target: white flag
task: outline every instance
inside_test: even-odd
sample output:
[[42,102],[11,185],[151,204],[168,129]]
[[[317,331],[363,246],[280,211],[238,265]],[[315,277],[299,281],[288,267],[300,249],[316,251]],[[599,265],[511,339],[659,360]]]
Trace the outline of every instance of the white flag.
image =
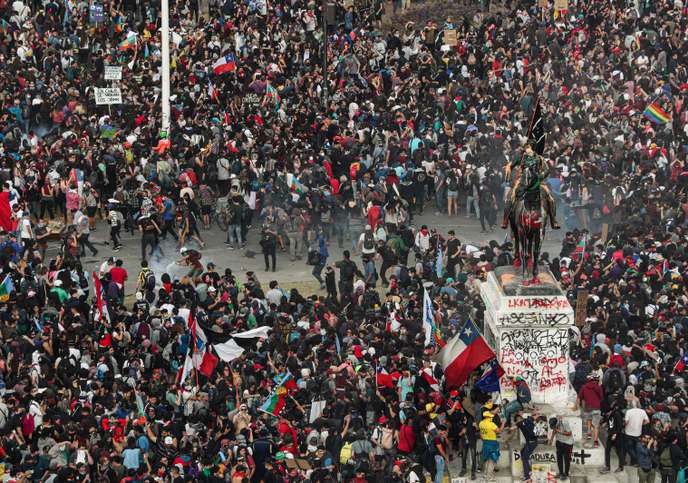
[[432,302],[427,289],[424,290],[423,313],[423,328],[425,336],[425,346],[434,345],[434,336],[433,332],[435,327]]
[[268,332],[273,329],[268,326],[261,326],[250,330],[243,332],[231,334],[232,338],[268,338]]
[[232,338],[226,342],[219,344],[213,344],[213,347],[217,354],[220,359],[226,362],[229,362],[241,356],[244,351]]
[[311,405],[309,419],[309,424],[311,424],[321,416],[326,405],[326,401],[324,400],[318,401],[312,400]]

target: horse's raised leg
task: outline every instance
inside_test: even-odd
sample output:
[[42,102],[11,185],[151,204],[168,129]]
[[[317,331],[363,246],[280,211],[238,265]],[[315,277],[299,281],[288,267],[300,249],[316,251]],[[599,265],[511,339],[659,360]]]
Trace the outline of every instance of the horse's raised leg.
[[519,268],[521,265],[521,249],[520,238],[516,224],[515,220],[515,216],[512,209],[512,213],[509,220],[512,237],[513,242],[514,246],[514,260],[513,264],[515,268]]
[[532,281],[533,284],[539,284],[540,282],[538,277],[539,271],[538,267],[539,265],[539,260],[542,241],[544,233],[544,228],[533,233],[533,248],[532,253],[533,265],[532,272],[533,276]]

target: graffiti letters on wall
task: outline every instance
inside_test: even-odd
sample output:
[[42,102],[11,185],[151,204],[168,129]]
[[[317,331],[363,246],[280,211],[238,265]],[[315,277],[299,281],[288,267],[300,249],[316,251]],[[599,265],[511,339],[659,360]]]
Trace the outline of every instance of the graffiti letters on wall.
[[570,305],[567,299],[563,297],[510,297],[507,301],[507,309],[537,309],[560,310],[571,309]]
[[560,312],[556,313],[536,312],[509,312],[498,317],[498,325],[503,326],[527,326],[554,327],[567,324],[569,317],[567,313]]
[[565,391],[567,387],[568,375],[567,376],[569,343],[568,329],[521,329],[505,331],[500,335],[499,358],[506,376],[502,385],[502,389],[511,389],[509,378],[521,376],[532,390],[547,391]]
[[509,297],[506,302],[506,312],[498,315],[496,321],[498,326],[554,327],[563,325],[574,322],[569,320],[572,310],[568,301],[563,297]]

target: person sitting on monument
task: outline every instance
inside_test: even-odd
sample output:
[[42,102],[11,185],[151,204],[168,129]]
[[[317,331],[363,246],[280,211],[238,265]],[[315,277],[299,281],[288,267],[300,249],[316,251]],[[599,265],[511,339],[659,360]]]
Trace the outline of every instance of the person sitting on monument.
[[522,410],[526,406],[530,404],[532,398],[530,389],[522,376],[516,376],[513,380],[513,382],[516,394],[516,399],[507,403],[504,408],[504,415],[507,426],[511,424],[511,416]]
[[[560,226],[556,219],[556,202],[549,187],[544,180],[548,174],[549,168],[544,158],[536,153],[532,146],[529,142],[525,147],[525,155],[508,163],[505,168],[505,178],[510,179],[513,168],[517,168],[517,173],[505,207],[502,225],[503,230],[507,228],[509,224],[509,217],[517,199],[523,199],[526,194],[539,190],[541,196],[544,201],[544,205],[548,215],[552,229],[559,230]],[[534,176],[527,185],[525,179],[527,169],[531,170]]]

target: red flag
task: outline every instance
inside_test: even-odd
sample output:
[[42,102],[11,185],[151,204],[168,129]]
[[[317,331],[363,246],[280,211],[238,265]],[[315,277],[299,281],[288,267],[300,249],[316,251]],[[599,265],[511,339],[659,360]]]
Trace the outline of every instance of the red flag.
[[219,358],[213,354],[206,351],[203,356],[203,359],[199,368],[199,371],[204,375],[209,378],[211,377],[213,372],[218,364]]
[[377,374],[376,379],[377,385],[381,387],[392,388],[394,387],[394,382],[392,376],[383,370]]
[[109,313],[106,306],[103,301],[102,294],[102,288],[100,280],[97,275],[95,271],[91,273],[92,275],[94,283],[94,288],[96,299],[96,303],[98,314],[98,320],[102,322],[104,318],[109,324],[110,320],[109,317]]
[[9,200],[10,193],[8,192],[4,191],[0,193],[0,225],[4,231],[8,232],[12,231],[11,210]]

